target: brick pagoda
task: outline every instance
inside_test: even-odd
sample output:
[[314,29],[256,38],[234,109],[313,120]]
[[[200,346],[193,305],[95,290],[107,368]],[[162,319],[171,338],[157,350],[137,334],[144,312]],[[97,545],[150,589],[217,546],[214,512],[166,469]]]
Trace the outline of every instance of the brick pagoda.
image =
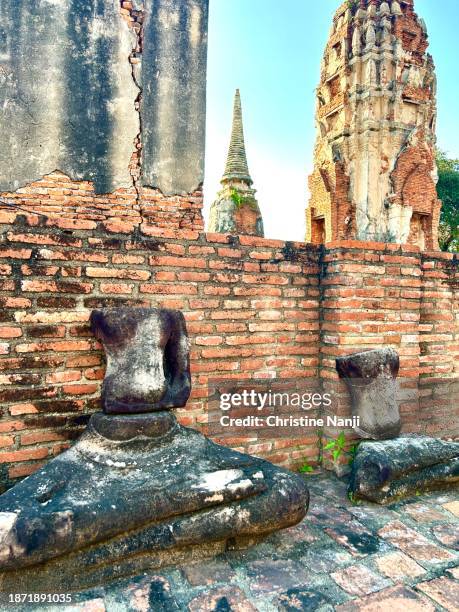
[[211,206],[209,225],[209,231],[236,234],[245,234],[259,236],[264,236],[262,216],[255,195],[256,191],[252,187],[253,182],[249,172],[246,154],[244,137],[240,91],[236,90],[234,102],[232,132],[224,174],[221,181],[222,189],[218,192],[217,198]]
[[428,38],[425,23],[414,12],[413,0],[397,1],[361,0],[357,2],[344,2],[336,12],[322,62],[316,114],[317,133],[314,170],[309,179],[310,200],[307,212],[307,240],[317,244],[344,239],[371,240],[417,245],[423,250],[438,249],[437,233],[441,204],[436,193],[435,135],[436,113],[436,79],[432,57],[426,53]]

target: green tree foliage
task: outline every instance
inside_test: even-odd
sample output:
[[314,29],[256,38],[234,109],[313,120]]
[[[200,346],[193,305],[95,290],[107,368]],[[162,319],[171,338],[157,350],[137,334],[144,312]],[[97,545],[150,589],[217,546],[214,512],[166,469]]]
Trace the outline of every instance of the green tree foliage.
[[437,186],[438,197],[442,200],[443,204],[440,221],[439,234],[439,238],[440,248],[444,251],[459,251],[459,159],[449,159],[445,152],[437,150],[437,160],[439,179]]

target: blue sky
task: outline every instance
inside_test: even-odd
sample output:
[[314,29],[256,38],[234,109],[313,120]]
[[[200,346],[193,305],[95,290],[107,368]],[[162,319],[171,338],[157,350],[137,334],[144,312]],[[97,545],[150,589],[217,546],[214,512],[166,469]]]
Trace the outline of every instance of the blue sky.
[[[314,91],[318,83],[321,57],[327,40],[333,14],[341,2],[334,0],[210,0],[205,201],[206,222],[208,217],[208,208],[218,189],[224,166],[229,139],[234,91],[238,86],[241,90],[248,161],[264,220],[266,237],[302,241],[305,232],[304,211],[307,200],[307,176],[311,170],[315,136],[314,121]],[[430,50],[436,63],[438,80],[438,145],[459,159],[459,130],[458,111],[459,89],[458,46],[459,0],[415,0],[416,12],[426,20],[429,34]]]

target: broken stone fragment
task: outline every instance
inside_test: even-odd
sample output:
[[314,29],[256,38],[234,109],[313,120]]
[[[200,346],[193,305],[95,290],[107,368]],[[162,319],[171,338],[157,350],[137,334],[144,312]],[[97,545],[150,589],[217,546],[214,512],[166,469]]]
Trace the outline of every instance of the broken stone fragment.
[[345,380],[351,395],[353,416],[359,417],[359,425],[353,428],[361,438],[380,440],[394,438],[400,433],[401,423],[396,394],[396,379],[399,369],[399,357],[395,349],[385,348],[350,355],[336,360],[336,368],[341,378]]
[[353,498],[369,500],[383,505],[400,498],[444,487],[452,486],[459,481],[459,444],[425,436],[407,435],[391,440],[374,442],[366,441],[359,444],[354,461],[353,461],[349,487],[349,491]]
[[107,357],[107,369],[102,391],[102,404],[105,413],[141,413],[185,406],[191,391],[188,338],[183,315],[179,311],[163,309],[131,308],[114,308],[93,311],[91,315],[91,327],[96,337],[103,343]]

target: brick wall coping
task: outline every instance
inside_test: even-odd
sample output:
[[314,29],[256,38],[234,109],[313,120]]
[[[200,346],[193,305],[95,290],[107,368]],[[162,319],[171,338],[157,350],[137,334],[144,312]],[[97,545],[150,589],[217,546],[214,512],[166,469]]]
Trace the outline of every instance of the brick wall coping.
[[[282,240],[243,235],[232,235],[189,230],[169,229],[149,225],[147,221],[140,222],[110,221],[97,222],[83,219],[73,219],[58,217],[53,217],[42,214],[0,210],[0,225],[27,225],[31,227],[37,227],[58,228],[63,230],[78,231],[97,230],[115,234],[131,234],[136,229],[146,236],[180,240],[197,241],[203,237],[208,243],[219,243],[223,244],[273,248],[283,248],[288,247],[315,252],[319,251],[321,247],[312,243]],[[329,242],[325,246],[326,251],[341,249],[349,249],[397,252],[423,255],[421,256],[426,259],[436,259],[452,261],[458,254],[439,251],[427,251],[421,252],[418,246],[368,241],[342,240]]]

